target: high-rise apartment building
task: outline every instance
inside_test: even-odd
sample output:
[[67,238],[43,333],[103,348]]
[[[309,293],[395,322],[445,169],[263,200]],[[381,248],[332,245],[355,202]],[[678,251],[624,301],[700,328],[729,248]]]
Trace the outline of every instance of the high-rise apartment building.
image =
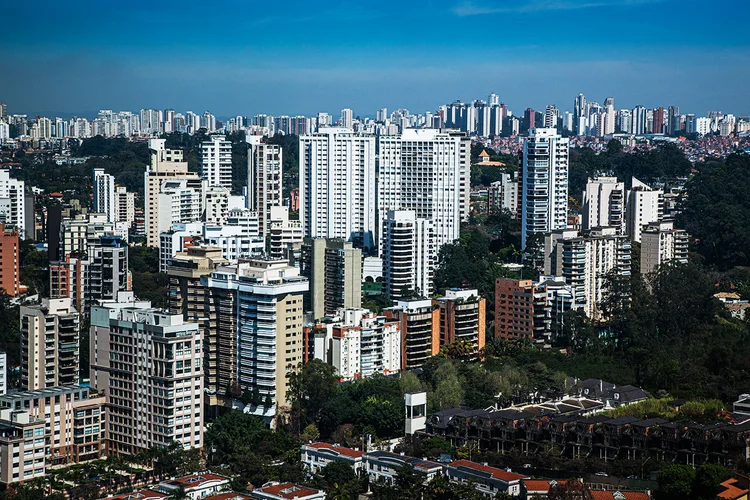
[[0,456],[2,460],[0,464],[0,483],[7,485],[13,483],[29,482],[36,479],[41,480],[47,475],[46,451],[47,445],[45,427],[45,421],[32,416],[26,411],[15,411],[8,408],[0,410],[0,427],[2,431],[0,435]]
[[341,378],[345,380],[371,376],[377,374],[393,374],[401,371],[401,335],[399,329],[399,323],[381,316],[376,316],[366,309],[342,309],[340,313],[342,321],[332,324],[330,351],[330,360]]
[[16,297],[21,293],[20,274],[20,268],[19,233],[15,230],[5,230],[5,223],[0,223],[0,289],[11,297]]
[[79,312],[73,305],[71,299],[43,299],[40,305],[21,305],[20,310],[21,376],[21,386],[28,390],[34,390],[63,385],[76,385],[79,381],[79,357],[80,327]]
[[242,262],[232,266],[222,267],[214,273],[213,277],[226,279],[226,288],[233,287],[237,290],[237,372],[239,389],[258,395],[260,402],[244,410],[262,417],[271,425],[276,413],[285,411],[289,408],[287,394],[289,383],[288,374],[303,361],[303,295],[308,289],[308,280],[300,276],[297,268],[289,266],[287,262],[255,259]]
[[680,111],[678,106],[669,106],[667,115],[669,132],[672,136],[680,132],[682,128]]
[[280,145],[264,143],[261,136],[248,135],[245,140],[251,145],[248,154],[248,208],[257,212],[259,217],[261,234],[265,236],[268,235],[271,208],[282,204],[283,171],[282,166],[283,151]]
[[433,307],[432,300],[428,299],[399,300],[394,307],[384,309],[383,313],[386,318],[392,319],[398,322],[401,335],[401,370],[409,370],[420,368],[431,357],[439,353],[440,345],[440,309]]
[[432,220],[418,219],[413,210],[388,210],[383,225],[384,230],[383,239],[382,257],[383,265],[383,293],[393,300],[406,298],[403,293],[416,294],[423,297],[431,297],[433,289],[433,275],[436,264],[438,251],[434,227]]
[[575,295],[573,308],[583,310],[589,318],[597,319],[601,317],[599,305],[604,298],[606,291],[605,284],[609,274],[614,273],[620,276],[629,276],[631,272],[631,244],[627,236],[618,235],[615,228],[606,228],[592,229],[588,235],[582,237],[574,230],[562,230],[553,232],[545,236],[544,261],[544,275],[563,277],[565,282],[573,288]]
[[299,254],[304,236],[303,237],[304,230],[300,220],[289,220],[289,208],[282,206],[270,206],[268,225],[268,254],[271,259],[284,259],[297,262],[299,258]]
[[594,179],[589,179],[583,196],[582,219],[582,229],[586,231],[592,228],[601,227],[615,227],[618,234],[625,234],[625,188],[623,182],[618,182],[617,177],[598,177]]
[[200,221],[202,217],[204,206],[203,190],[186,179],[165,180],[161,185],[161,189],[158,198],[157,228],[159,233],[167,231],[176,223],[187,223]]
[[353,110],[346,108],[342,109],[340,122],[342,127],[349,129],[353,128]]
[[351,242],[347,242],[341,239],[305,238],[302,248],[301,266],[300,273],[309,280],[309,290],[304,296],[304,311],[312,313],[314,320],[319,320],[328,315],[332,315],[342,308],[360,308],[362,300],[362,249],[354,248]]
[[203,353],[201,332],[197,324],[185,322],[181,314],[174,315],[151,308],[149,303],[135,302],[131,293],[122,293],[116,302],[109,302],[92,308],[90,341],[91,363],[91,388],[106,395],[106,436],[108,453],[114,455],[131,455],[156,447],[165,447],[175,442],[186,448],[200,448],[203,444]]
[[651,187],[635,178],[632,178],[631,185],[631,189],[627,192],[626,213],[626,232],[633,242],[641,242],[641,232],[644,226],[661,220],[663,212],[663,191],[651,188]]
[[574,294],[573,288],[565,283],[564,279],[559,277],[542,276],[539,281],[497,278],[495,289],[495,338],[503,338],[507,339],[526,338],[548,346],[553,336],[561,330],[564,313],[573,308]]
[[101,237],[98,244],[90,245],[88,251],[88,284],[86,298],[86,305],[87,309],[98,301],[116,301],[119,293],[132,290],[132,279],[128,264],[128,244],[119,236],[106,235]]
[[144,176],[145,185],[144,190],[144,202],[147,245],[151,247],[158,247],[159,243],[159,215],[159,200],[162,184],[168,180],[186,180],[190,188],[201,189],[201,182],[197,174],[189,171],[187,162],[183,161],[183,154],[181,150],[171,150],[165,149],[165,139],[149,139],[149,146],[151,153],[151,162]]
[[646,107],[639,105],[632,110],[632,118],[631,133],[634,135],[643,135],[646,131]]
[[100,168],[93,169],[93,211],[97,213],[102,213],[106,215],[107,222],[116,222],[119,214],[119,209],[115,193],[115,181],[114,176],[105,173],[104,169]]
[[488,188],[488,213],[499,213],[505,211],[509,211],[516,217],[518,210],[518,194],[519,183],[517,179],[516,172],[512,174],[508,173],[500,173],[498,181],[493,182]]
[[379,141],[378,204],[381,238],[383,230],[382,226],[389,210],[403,211],[408,210],[413,211],[417,219],[424,219],[432,222],[435,234],[435,244],[438,248],[457,239],[460,235],[460,223],[468,218],[470,175],[470,140],[464,133],[427,129],[406,129],[400,136],[380,136]]
[[222,249],[213,247],[191,247],[184,252],[180,252],[171,259],[168,269],[169,279],[169,311],[173,314],[181,314],[186,322],[196,323],[200,326],[203,343],[203,360],[204,384],[208,406],[218,406],[224,399],[231,385],[236,382],[235,372],[236,368],[236,292],[215,285],[209,277],[220,266],[230,264],[222,255]]
[[0,216],[9,228],[15,228],[19,233],[19,237],[22,239],[35,236],[32,234],[26,236],[25,191],[24,181],[16,179],[10,177],[10,171],[4,169],[0,171]]
[[73,219],[66,219],[61,222],[59,237],[59,258],[64,261],[71,254],[85,255],[89,254],[89,247],[99,243],[101,237],[115,235],[127,241],[128,230],[125,223],[117,223],[107,222],[106,214],[102,213],[79,214]]
[[665,110],[662,106],[653,110],[653,134],[661,134],[665,133],[665,129],[666,119]]
[[201,178],[205,181],[209,187],[220,187],[232,189],[232,144],[222,135],[211,135],[208,140],[201,143]]
[[34,418],[40,419],[45,425],[45,440],[47,448],[47,466],[57,466],[100,459],[104,450],[104,396],[92,396],[88,388],[75,385],[65,385],[38,390],[13,392],[0,397],[0,408],[15,411],[26,411]]
[[522,176],[520,188],[521,193],[522,246],[525,250],[528,239],[535,233],[544,233],[565,228],[567,224],[568,192],[569,140],[557,134],[555,129],[533,129],[524,141]]
[[673,222],[654,222],[643,228],[641,232],[641,246],[640,271],[642,276],[655,271],[663,264],[670,262],[677,262],[685,264],[688,262],[688,235],[686,231],[674,228]]
[[299,159],[300,183],[299,187],[301,200],[299,218],[303,225],[305,237],[342,238],[353,242],[359,248],[374,249],[377,230],[376,223],[375,136],[356,134],[345,128],[324,128],[313,134],[300,137]]
[[439,310],[440,340],[440,345],[445,346],[458,341],[466,342],[472,346],[471,356],[475,356],[485,346],[486,316],[486,300],[480,296],[477,289],[447,289],[444,297],[433,299],[433,305]]
[[135,193],[131,192],[128,192],[126,186],[116,186],[114,191],[116,216],[115,221],[125,224],[127,228],[131,228],[135,220]]

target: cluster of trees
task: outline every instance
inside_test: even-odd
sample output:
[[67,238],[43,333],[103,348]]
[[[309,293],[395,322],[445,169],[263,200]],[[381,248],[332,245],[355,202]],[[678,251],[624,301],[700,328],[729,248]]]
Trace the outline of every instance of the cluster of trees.
[[260,485],[272,480],[281,481],[300,482],[305,478],[300,459],[300,449],[301,441],[288,432],[284,426],[274,431],[267,429],[260,418],[237,411],[231,411],[215,420],[207,429],[204,437],[207,465],[214,470],[222,470],[234,476],[232,487],[242,492],[248,484]]
[[164,308],[168,306],[168,289],[169,279],[167,274],[159,272],[159,249],[148,247],[144,245],[131,245],[128,249],[128,256],[129,268],[132,275],[133,289],[137,292],[137,296],[141,299],[150,301],[154,307],[160,307]]
[[727,271],[739,266],[750,266],[750,196],[750,154],[735,154],[729,156],[724,162],[710,161],[696,166],[698,172],[687,182],[681,213],[677,221],[695,239],[695,249],[708,266],[712,266],[721,271]]
[[[483,143],[478,142],[472,145],[471,150],[471,159],[470,186],[488,186],[494,182],[498,181],[502,173],[512,173],[518,171],[520,162],[519,157],[512,155],[502,154],[498,154],[491,148],[486,148]],[[486,165],[482,165],[479,155],[485,150],[490,156],[489,157],[491,162],[501,162],[505,166]]]
[[721,490],[720,483],[731,477],[731,471],[719,464],[707,464],[696,468],[686,465],[672,464],[666,466],[659,471],[657,478],[659,486],[654,495],[657,500],[680,500],[684,499],[707,500],[713,500]]
[[405,392],[398,379],[379,375],[372,377],[339,384],[339,379],[334,367],[314,358],[289,376],[292,427],[298,434],[312,424],[321,437],[352,446],[359,446],[368,434],[373,438],[392,438],[403,434],[403,396]]

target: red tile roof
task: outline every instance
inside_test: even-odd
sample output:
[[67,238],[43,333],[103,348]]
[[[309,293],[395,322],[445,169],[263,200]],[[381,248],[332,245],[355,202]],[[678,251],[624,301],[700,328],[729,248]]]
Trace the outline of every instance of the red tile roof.
[[259,491],[272,495],[291,500],[297,498],[303,498],[315,495],[320,491],[291,483],[281,483],[279,484],[271,485],[259,488]]
[[647,493],[639,491],[618,491],[620,492],[597,490],[591,490],[593,500],[611,500],[623,497],[615,497],[616,493],[620,493],[624,496],[624,500],[650,500],[650,497]]
[[206,497],[202,500],[251,500],[252,498],[251,496],[234,492],[226,492]]
[[520,480],[529,477],[524,475],[508,472],[502,469],[491,467],[466,460],[458,460],[449,464],[449,466],[457,468],[462,467],[472,469],[490,474],[495,478],[508,482]]
[[364,452],[345,447],[337,446],[327,443],[319,442],[308,444],[307,446],[318,449],[328,449],[336,452],[342,455],[353,458],[361,458]]
[[564,484],[567,482],[564,480],[539,480],[525,479],[523,483],[527,492],[531,492],[536,493],[540,492],[547,493],[552,486],[552,484]]
[[738,486],[738,480],[735,478],[731,478],[721,483],[721,485],[725,490],[717,494],[718,497],[730,500],[735,500],[749,494],[749,490]]

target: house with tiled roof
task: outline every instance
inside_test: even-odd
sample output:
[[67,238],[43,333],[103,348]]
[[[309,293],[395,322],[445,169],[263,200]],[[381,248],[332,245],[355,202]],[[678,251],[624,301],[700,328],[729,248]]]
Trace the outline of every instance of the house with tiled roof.
[[521,491],[521,480],[529,478],[528,476],[514,473],[509,470],[497,468],[467,460],[457,460],[447,465],[446,470],[446,474],[451,481],[460,482],[469,482],[481,493],[489,498],[493,498],[499,493],[506,493],[512,496],[518,496]]
[[195,474],[164,481],[158,485],[158,490],[168,495],[177,491],[182,487],[191,500],[202,500],[209,496],[216,494],[229,488],[229,479],[220,475],[209,473]]
[[365,452],[333,444],[317,442],[308,444],[302,445],[301,450],[301,460],[306,469],[312,473],[317,473],[331,462],[338,461],[344,462],[350,465],[356,472],[359,471],[362,465],[362,457]]
[[651,500],[651,497],[649,493],[642,491],[623,491],[619,490],[615,491],[591,490],[592,500]]
[[438,463],[408,456],[384,451],[374,451],[363,454],[363,467],[372,481],[381,481],[392,485],[400,469],[410,466],[413,467],[414,473],[424,477],[424,483],[427,483],[443,471],[443,466]]
[[272,482],[254,490],[250,493],[252,498],[266,500],[325,500],[325,494],[323,491],[291,483],[280,483]]
[[148,489],[144,489],[146,490],[142,490],[119,494],[119,495],[105,497],[105,500],[159,500],[164,499],[167,495],[164,493]]
[[209,496],[204,498],[204,500],[252,500],[252,497],[248,495],[235,492],[236,491],[229,491]]
[[550,489],[554,486],[558,484],[564,485],[567,481],[563,480],[545,479],[523,479],[521,482],[521,493],[524,498],[546,499]]
[[722,491],[716,495],[719,498],[729,500],[750,500],[750,478],[739,474],[735,477],[731,478],[721,483]]

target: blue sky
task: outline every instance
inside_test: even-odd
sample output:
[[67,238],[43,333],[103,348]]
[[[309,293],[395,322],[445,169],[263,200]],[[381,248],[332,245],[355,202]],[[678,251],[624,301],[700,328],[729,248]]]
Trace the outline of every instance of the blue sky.
[[380,106],[422,112],[457,99],[467,101],[496,93],[517,113],[530,106],[539,109],[551,103],[569,110],[578,91],[599,102],[612,94],[618,107],[679,105],[683,111],[702,114],[712,109],[750,115],[750,40],[746,35],[750,11],[749,0],[547,0],[303,1],[233,0],[196,3],[185,1],[118,2],[107,0],[38,1],[34,2],[6,2],[2,9],[3,27],[0,31],[0,101],[7,102],[10,113],[87,113],[100,109],[131,110],[149,107],[212,112],[219,116],[265,114],[311,114],[325,110],[337,116],[342,107],[351,107],[356,115],[371,116]]

